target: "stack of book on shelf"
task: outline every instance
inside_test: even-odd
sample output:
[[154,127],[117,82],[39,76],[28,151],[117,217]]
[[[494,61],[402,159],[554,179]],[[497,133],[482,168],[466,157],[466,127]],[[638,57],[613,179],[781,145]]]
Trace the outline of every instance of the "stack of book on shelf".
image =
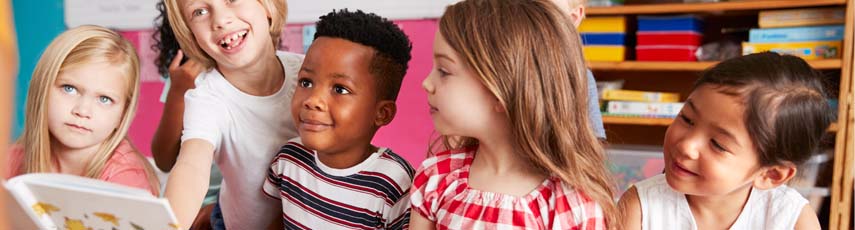
[[583,48],[584,56],[587,61],[621,61],[625,60],[625,46],[626,18],[623,16],[616,16],[614,17],[591,17],[583,20],[579,28],[584,46]]
[[675,16],[638,16],[638,23],[637,41],[636,52],[636,59],[640,61],[697,61],[695,52],[701,44],[702,40],[702,22],[698,17],[691,15],[677,15]]
[[640,91],[616,89],[606,89],[601,92],[601,99],[603,100],[602,111],[604,116],[635,117],[660,118],[675,118],[682,108],[683,103],[679,102],[679,94],[675,93],[660,92]]
[[844,24],[845,13],[843,8],[815,8],[807,9],[760,11],[758,20],[759,29],[752,29],[749,33],[749,41],[743,43],[743,55],[768,51],[798,56],[806,60],[829,59],[840,58],[842,50],[842,42],[844,34]]

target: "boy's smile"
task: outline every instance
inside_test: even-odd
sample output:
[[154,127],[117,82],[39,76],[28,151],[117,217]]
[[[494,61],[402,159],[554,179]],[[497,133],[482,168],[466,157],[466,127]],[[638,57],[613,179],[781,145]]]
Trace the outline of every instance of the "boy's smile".
[[[293,118],[297,123],[297,128],[304,145],[318,152],[322,162],[325,155],[339,155],[362,156],[376,131],[382,124],[377,123],[378,111],[381,105],[376,79],[369,69],[376,50],[370,47],[339,38],[319,37],[313,42],[306,55],[298,77],[298,83],[291,105]],[[335,163],[323,162],[334,168]]]

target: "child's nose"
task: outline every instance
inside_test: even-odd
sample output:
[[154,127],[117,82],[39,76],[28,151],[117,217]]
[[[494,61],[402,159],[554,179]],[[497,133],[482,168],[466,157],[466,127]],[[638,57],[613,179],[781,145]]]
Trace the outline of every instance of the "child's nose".
[[222,29],[233,22],[234,20],[234,15],[230,12],[226,10],[227,11],[219,11],[213,12],[215,11],[211,10],[212,12],[210,13],[214,20],[214,25],[216,29]]
[[319,95],[312,93],[304,100],[303,101],[303,105],[305,109],[312,110],[325,111],[326,107],[323,98]]
[[430,75],[424,79],[422,83],[422,87],[427,93],[432,94],[434,90],[433,86],[430,81],[431,80],[431,76]]
[[702,142],[697,139],[699,138],[694,138],[690,135],[680,140],[676,143],[676,152],[683,157],[690,159],[697,159],[699,156],[699,152]]
[[87,100],[80,99],[82,100],[78,100],[72,109],[72,114],[77,117],[84,118],[86,119],[91,118],[91,103]]

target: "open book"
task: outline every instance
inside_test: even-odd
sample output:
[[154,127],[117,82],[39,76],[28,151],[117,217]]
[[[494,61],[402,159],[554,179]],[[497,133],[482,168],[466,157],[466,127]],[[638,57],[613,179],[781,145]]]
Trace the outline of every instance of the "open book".
[[147,229],[181,229],[166,199],[154,197],[147,191],[94,179],[63,174],[38,173],[21,175],[3,183],[10,196],[5,198],[6,211],[9,215],[12,229],[130,229],[136,230]]

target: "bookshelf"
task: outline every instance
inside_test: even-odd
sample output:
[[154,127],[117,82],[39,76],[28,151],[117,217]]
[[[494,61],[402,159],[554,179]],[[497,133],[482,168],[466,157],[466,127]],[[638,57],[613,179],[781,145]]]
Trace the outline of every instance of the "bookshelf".
[[747,0],[742,1],[707,3],[682,3],[660,4],[631,5],[608,7],[591,7],[586,10],[587,16],[600,15],[652,14],[689,13],[704,13],[724,11],[753,10],[783,9],[790,8],[816,7],[827,6],[834,6],[847,4],[847,0],[813,0],[809,1],[789,0]]
[[[675,120],[672,118],[656,118],[634,117],[625,117],[613,116],[603,115],[603,122],[608,124],[629,125],[636,125],[659,126],[668,126]],[[837,132],[839,128],[838,127],[837,123],[832,123],[827,130],[829,132]]]
[[[818,178],[830,181],[831,198],[829,219],[821,220],[828,223],[828,229],[852,229],[851,221],[853,184],[853,173],[855,166],[855,156],[853,152],[855,145],[853,129],[855,121],[853,107],[855,101],[853,71],[855,64],[853,57],[853,34],[855,30],[855,0],[733,0],[729,2],[705,3],[667,3],[605,7],[589,7],[586,12],[589,17],[624,15],[631,16],[665,14],[699,14],[707,17],[706,24],[727,24],[736,21],[756,21],[757,12],[762,10],[822,7],[846,7],[845,33],[841,59],[807,61],[810,65],[825,72],[831,81],[837,83],[828,92],[838,93],[837,98],[839,102],[838,119],[827,129],[832,136],[830,148],[834,147],[833,178]],[[598,81],[625,80],[624,89],[680,93],[681,100],[685,100],[693,83],[702,71],[716,64],[718,62],[667,62],[626,60],[621,62],[588,62],[589,66]],[[665,130],[674,120],[668,118],[615,117],[604,116],[603,120],[606,127],[609,142],[617,144],[650,144],[661,145]],[[630,28],[626,36],[634,36],[634,32]],[[627,46],[628,51],[635,47]],[[634,20],[628,20],[628,24]]]
[[[588,65],[593,70],[612,71],[616,70],[623,71],[702,71],[716,64],[718,62],[692,62],[640,61],[625,61],[621,62],[589,62]],[[840,69],[842,65],[842,59],[829,59],[827,60],[813,60],[807,62],[814,68],[822,70]]]

